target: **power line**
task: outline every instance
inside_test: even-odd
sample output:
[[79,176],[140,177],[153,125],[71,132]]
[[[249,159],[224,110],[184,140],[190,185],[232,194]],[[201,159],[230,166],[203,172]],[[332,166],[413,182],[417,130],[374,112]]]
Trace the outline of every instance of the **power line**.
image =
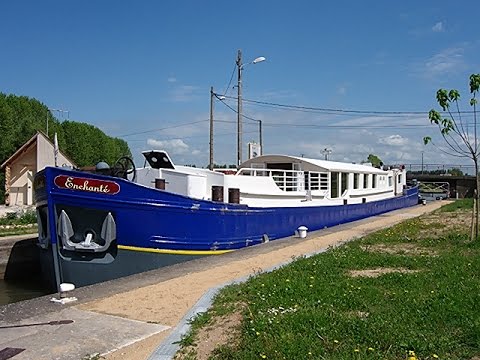
[[[238,111],[226,103],[227,102],[222,101],[222,102],[224,105],[235,113],[238,114]],[[248,120],[255,121],[257,122],[260,121],[260,120],[249,117],[242,113],[242,117]]]
[[[275,107],[297,110],[306,110],[318,112],[337,113],[345,114],[382,115],[423,115],[428,114],[428,111],[387,111],[365,110],[339,109],[331,108],[315,107],[284,104],[262,101],[253,100],[249,99],[242,99],[244,102]],[[460,111],[460,113],[466,114],[473,113],[473,111]],[[236,99],[236,97],[230,96],[225,96],[226,98],[231,99]]]
[[[157,141],[179,140],[194,138],[203,138],[209,136],[205,134],[203,135],[195,135],[180,137],[177,136],[175,137],[161,138]],[[216,134],[217,137],[220,136],[234,135],[237,133],[231,132],[227,133],[224,133]],[[145,137],[144,139],[130,139],[127,141],[132,142],[141,142],[145,141]],[[244,132],[247,133],[257,133],[256,129],[251,131]],[[233,121],[229,121],[227,122],[236,123]],[[223,121],[226,122],[228,121]]]
[[379,111],[359,110],[337,109],[330,108],[312,107],[293,105],[283,104],[268,102],[245,99],[243,101],[257,104],[261,104],[273,106],[277,107],[294,109],[309,110],[321,112],[323,111],[337,113],[367,114],[388,115],[388,114],[401,115],[415,115],[429,113],[425,111]]
[[[226,103],[227,102],[221,101],[224,105],[235,113],[238,113],[236,109]],[[244,114],[242,114],[242,117],[248,120],[259,122],[260,120],[247,116]],[[333,115],[343,115],[354,116],[358,116],[358,114],[343,114],[333,113]],[[275,125],[271,123],[265,123],[263,124],[267,126],[270,125]],[[431,125],[419,125],[417,126],[424,127],[428,127]],[[414,114],[412,113],[404,113],[406,114],[401,116],[403,117],[409,114]],[[396,126],[381,126],[384,127],[390,127],[394,128]],[[324,112],[321,114],[329,114],[331,113]],[[225,98],[229,98],[233,99],[235,97],[228,97],[228,96]],[[301,110],[291,109],[290,110],[299,111]],[[396,115],[392,117],[399,117],[399,115]],[[367,126],[357,126],[360,127],[369,127]],[[281,124],[277,124],[278,126],[283,125]],[[421,113],[425,115],[428,113]],[[313,112],[309,110],[308,110],[308,112]],[[319,111],[315,111],[316,114]],[[380,116],[378,114],[374,116]],[[325,126],[323,127],[327,127],[329,126]],[[270,104],[267,105],[270,106]],[[245,100],[248,101],[250,100]],[[374,128],[376,127],[371,127]]]
[[[305,124],[289,124],[279,123],[263,122],[263,126],[272,126],[270,127],[278,126],[276,127],[285,126],[305,127],[314,128],[341,128],[345,129],[366,128],[372,128],[370,129],[379,128],[397,128],[395,129],[402,128],[427,128],[433,125],[410,125],[406,124],[402,125],[327,125]],[[225,102],[221,101],[225,106],[237,114],[237,110],[232,107]],[[256,121],[260,121],[260,120],[252,118],[242,114],[242,118],[243,117],[249,120]],[[215,120],[218,122],[233,122],[231,121],[225,121]]]
[[[322,129],[382,129],[386,128],[391,129],[409,129],[428,128],[434,125],[417,125],[413,124],[409,125],[408,124],[400,125],[322,125],[314,124],[272,123],[267,123],[263,122],[263,126],[276,127],[294,127],[299,128]],[[208,136],[203,134],[201,135],[195,135],[179,137],[171,137],[159,139],[164,141],[177,139],[181,139],[200,138]],[[230,120],[226,120],[216,119],[215,122],[220,123],[235,124],[237,121]],[[229,132],[230,133],[225,133],[215,134],[218,136],[234,135],[235,133]],[[131,142],[136,142],[145,141],[145,139],[130,139]],[[246,133],[256,133],[257,131],[247,131]],[[248,125],[256,125],[251,123]]]
[[273,127],[280,127],[284,126],[288,127],[292,126],[294,127],[317,128],[321,129],[325,128],[342,129],[364,129],[387,128],[392,129],[405,128],[428,128],[434,125],[417,125],[413,124],[409,125],[410,124],[398,125],[328,125],[306,124],[293,124],[271,123],[265,123],[264,121],[263,125]]
[[132,133],[116,136],[119,137],[127,137],[129,136],[143,134],[156,131],[160,131],[179,127],[186,126],[208,121],[210,120],[200,120],[198,121],[190,122],[188,123],[184,123],[167,127],[152,129],[139,132]]
[[[250,104],[250,105],[268,108],[278,109],[284,111],[289,111],[314,114],[325,115],[340,116],[357,117],[362,114],[353,113],[322,111],[306,109],[296,108],[278,108],[278,106],[271,105],[267,104]],[[408,113],[392,115],[394,114],[377,114],[369,113],[364,115],[371,117],[394,118],[402,118],[416,116],[421,115],[419,114]],[[425,112],[421,114],[427,116],[429,112]]]
[[224,95],[222,96],[226,96],[227,92],[230,88],[230,87],[233,77],[234,76],[237,65],[235,63],[233,69],[233,70],[228,84],[226,88],[225,89]]
[[[391,125],[328,125],[308,124],[286,123],[282,123],[262,122],[263,126],[278,127],[300,127],[323,128],[368,128],[429,128],[435,125],[429,124],[425,125],[415,124]],[[228,123],[236,123],[235,121],[227,120],[214,120],[215,122]],[[250,125],[254,125],[252,122]]]
[[[341,116],[353,116],[364,115],[388,117],[402,117],[416,115],[427,115],[429,112],[413,111],[374,111],[360,110],[338,109],[281,104],[277,103],[243,99],[243,101],[257,105],[278,108],[285,110],[301,111]],[[289,124],[281,123],[263,122],[263,126],[278,127],[299,127],[315,129],[379,129],[383,128],[400,129],[428,128],[434,126],[430,124],[422,125],[407,124],[391,125],[328,125],[306,124]],[[126,137],[171,129],[200,123],[210,121],[206,119],[159,128],[152,129],[121,135],[116,137]],[[238,113],[236,109],[231,106],[224,101],[221,101],[225,106],[235,113]],[[258,122],[261,120],[250,117],[242,113],[242,117],[248,120]],[[234,121],[215,119],[214,122],[235,123]],[[472,114],[472,111],[459,111],[463,114]],[[224,97],[228,99],[236,99],[236,97],[228,96]],[[190,137],[177,137],[172,139],[182,139]],[[233,73],[228,86],[229,87],[233,77]],[[143,141],[141,140],[133,139],[129,141]],[[466,126],[472,126],[467,124]]]

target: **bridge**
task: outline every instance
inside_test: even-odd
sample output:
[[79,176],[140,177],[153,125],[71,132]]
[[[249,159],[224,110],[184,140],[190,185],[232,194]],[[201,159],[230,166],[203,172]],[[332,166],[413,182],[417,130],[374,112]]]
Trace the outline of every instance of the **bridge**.
[[426,174],[435,174],[439,175],[441,174],[464,175],[469,175],[473,176],[475,173],[474,164],[444,164],[428,163],[423,164],[405,164],[407,171],[415,173]]
[[422,174],[418,174],[407,172],[407,180],[411,180],[415,179],[420,182],[448,183],[450,190],[450,198],[460,198],[473,197],[476,186],[476,180],[475,176],[462,176],[442,175]]

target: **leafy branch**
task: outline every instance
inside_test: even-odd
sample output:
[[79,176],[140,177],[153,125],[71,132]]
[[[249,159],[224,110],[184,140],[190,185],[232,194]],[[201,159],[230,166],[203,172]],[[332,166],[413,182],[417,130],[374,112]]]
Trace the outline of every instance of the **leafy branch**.
[[[459,103],[460,95],[459,91],[453,89],[449,91],[445,89],[439,89],[436,94],[436,99],[442,110],[449,115],[443,118],[441,113],[433,109],[429,111],[429,119],[432,124],[436,124],[442,137],[450,150],[448,151],[441,150],[452,156],[463,157],[470,158],[474,163],[477,189],[480,189],[480,181],[478,165],[479,153],[479,145],[477,133],[477,115],[476,111],[477,99],[477,94],[480,88],[480,74],[471,74],[469,80],[470,93],[472,96],[469,103],[473,108],[473,140],[469,128],[472,125],[461,115]],[[475,238],[478,238],[479,216],[479,191],[475,191],[476,205],[474,206],[475,220],[475,226],[472,222],[472,238],[475,231]],[[433,142],[431,136],[425,136],[423,139],[425,145]],[[454,112],[450,111],[452,107],[456,108]]]

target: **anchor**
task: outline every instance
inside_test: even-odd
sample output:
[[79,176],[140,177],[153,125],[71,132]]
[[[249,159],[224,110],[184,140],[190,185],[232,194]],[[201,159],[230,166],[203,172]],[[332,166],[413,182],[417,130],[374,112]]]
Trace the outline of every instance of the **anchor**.
[[62,210],[58,219],[57,230],[58,235],[61,240],[64,249],[72,251],[103,252],[108,249],[112,241],[116,239],[116,223],[111,213],[109,212],[103,221],[100,236],[105,242],[103,246],[94,241],[94,231],[87,231],[83,241],[77,243],[72,241],[71,240],[75,233],[70,219],[65,210]]

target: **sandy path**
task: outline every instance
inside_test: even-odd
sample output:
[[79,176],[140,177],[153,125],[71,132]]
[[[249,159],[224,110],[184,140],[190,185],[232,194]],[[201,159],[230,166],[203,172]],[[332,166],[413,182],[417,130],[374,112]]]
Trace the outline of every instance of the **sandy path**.
[[[352,228],[321,236],[311,238],[305,241],[296,243],[292,240],[292,245],[273,251],[237,261],[232,261],[228,263],[149,286],[114,295],[110,297],[85,304],[79,307],[88,310],[147,322],[153,322],[174,327],[208,289],[241,277],[250,275],[286,262],[296,257],[315,252],[327,247],[349,240],[360,237],[370,232],[394,225],[408,218],[415,217],[434,210],[446,203],[438,201],[424,206],[401,210],[395,213],[373,218],[371,222],[365,222]],[[146,359],[170,332],[166,331],[107,355],[107,359],[121,359],[130,360]]]

